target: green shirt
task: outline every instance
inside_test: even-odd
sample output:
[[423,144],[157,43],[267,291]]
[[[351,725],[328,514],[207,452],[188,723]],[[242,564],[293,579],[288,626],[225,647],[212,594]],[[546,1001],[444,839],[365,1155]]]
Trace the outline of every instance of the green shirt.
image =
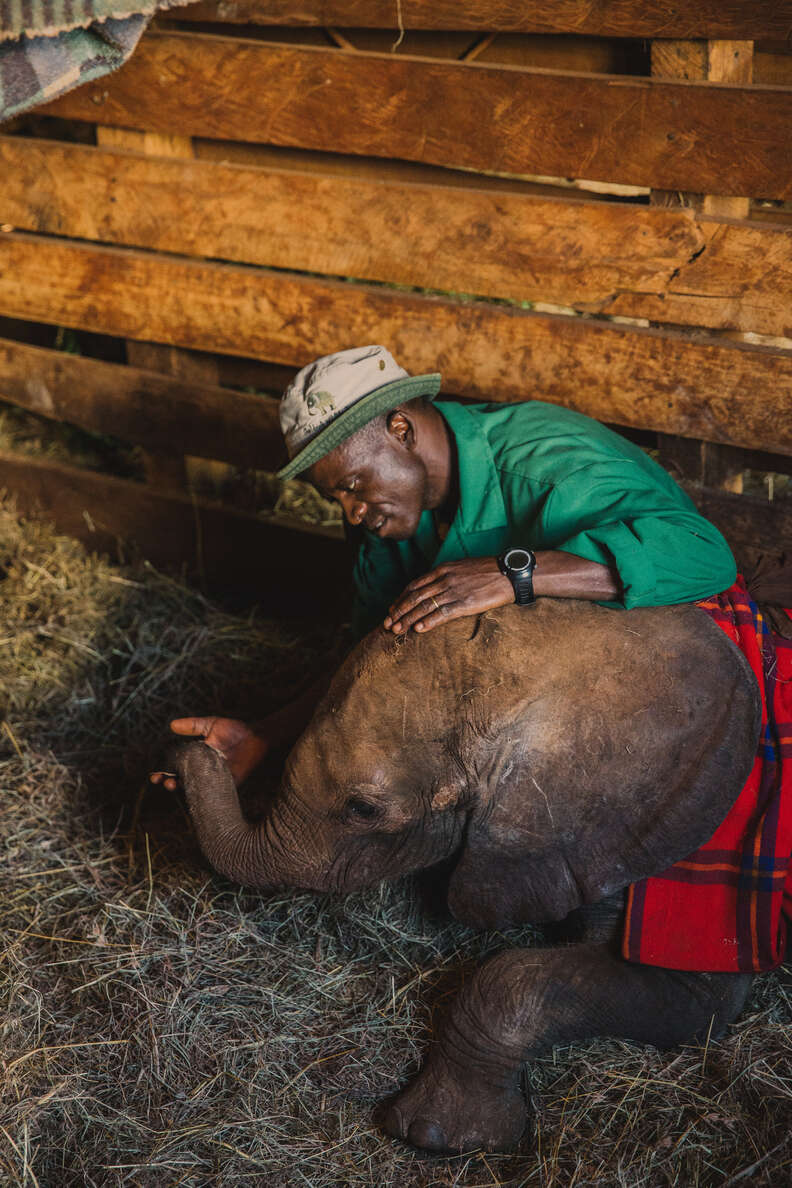
[[587,416],[541,401],[515,404],[481,404],[435,403],[455,441],[458,461],[459,505],[445,541],[440,541],[433,512],[423,512],[415,535],[406,541],[382,540],[366,531],[353,571],[356,591],[355,628],[362,634],[383,620],[389,607],[410,581],[442,563],[471,557],[494,556],[515,545],[537,550],[561,550],[617,568],[623,600],[602,604],[616,608],[679,603],[705,598],[732,585],[737,571],[728,545],[664,469],[635,445]]

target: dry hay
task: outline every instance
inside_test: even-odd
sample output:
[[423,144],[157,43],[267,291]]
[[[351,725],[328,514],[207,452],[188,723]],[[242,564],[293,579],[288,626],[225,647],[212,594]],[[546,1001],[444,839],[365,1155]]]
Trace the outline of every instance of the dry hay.
[[558,1050],[531,1069],[539,1119],[516,1154],[424,1160],[382,1134],[378,1106],[417,1068],[433,1011],[483,952],[504,946],[504,936],[482,936],[424,913],[411,882],[343,899],[293,893],[267,897],[236,889],[204,868],[178,800],[140,782],[151,740],[172,712],[221,708],[231,713],[259,712],[284,699],[316,667],[332,633],[224,614],[195,593],[150,569],[118,570],[37,524],[20,525],[7,506],[0,508],[2,746],[2,994],[0,1183],[48,1188],[75,1185],[447,1186],[532,1185],[777,1185],[789,1183],[792,1154],[791,982],[782,974],[761,980],[746,1014],[723,1041],[664,1054],[609,1041]]

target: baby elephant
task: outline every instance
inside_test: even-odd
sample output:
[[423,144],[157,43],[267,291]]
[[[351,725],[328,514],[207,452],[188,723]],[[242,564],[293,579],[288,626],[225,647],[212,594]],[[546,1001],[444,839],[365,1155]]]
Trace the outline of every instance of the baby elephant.
[[612,611],[587,603],[545,599],[529,610],[510,606],[419,636],[374,631],[349,656],[286,763],[282,785],[263,822],[246,822],[225,760],[199,740],[184,745],[174,759],[203,851],[217,871],[248,886],[347,892],[451,859],[448,905],[454,916],[469,925],[496,929],[523,922],[566,922],[580,944],[506,951],[487,961],[461,992],[444,1023],[417,1080],[390,1106],[387,1131],[427,1150],[507,1149],[519,1140],[527,1117],[518,1082],[521,1064],[555,1045],[607,1034],[666,1047],[726,1026],[742,1008],[750,975],[677,972],[623,961],[619,946],[625,887],[675,864],[709,839],[734,802],[753,764],[760,722],[760,696],[746,660],[708,616],[694,606]]

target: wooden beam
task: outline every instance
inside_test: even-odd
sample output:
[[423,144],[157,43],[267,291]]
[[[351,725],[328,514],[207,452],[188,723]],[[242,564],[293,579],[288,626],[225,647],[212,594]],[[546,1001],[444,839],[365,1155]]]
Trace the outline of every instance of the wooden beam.
[[[287,615],[340,613],[348,603],[352,563],[341,535],[225,509],[219,505],[153,489],[145,485],[36,458],[2,452],[0,456],[0,487],[14,493],[21,512],[47,515],[60,531],[82,540],[91,551],[117,556],[119,541],[134,546],[143,557],[162,567],[183,569],[212,593],[231,593],[253,599],[269,611]],[[323,575],[317,588],[316,573]]]
[[657,321],[792,337],[792,228],[697,217],[692,210],[647,208],[636,204],[541,198],[533,195],[375,179],[362,175],[227,165],[211,161],[179,161],[30,139],[0,137],[0,206],[9,222],[20,229],[267,266],[518,300],[549,302],[587,312],[650,318]]
[[760,3],[755,0],[687,0],[683,3],[666,0],[558,0],[545,4],[529,4],[522,0],[401,0],[398,8],[394,0],[286,0],[209,0],[174,12],[174,19],[250,23],[265,25],[332,25],[395,29],[398,25],[398,12],[406,29],[458,29],[518,31],[541,33],[568,33],[623,37],[786,38],[792,28],[792,3],[788,0]]
[[47,418],[68,423],[99,434],[110,434],[139,445],[155,454],[174,457],[186,454],[221,459],[241,467],[273,470],[285,462],[285,451],[279,426],[277,400],[163,376],[157,373],[0,339],[0,399]]
[[365,342],[383,342],[411,373],[443,372],[445,391],[481,399],[514,400],[536,397],[573,407],[601,420],[782,453],[792,453],[792,420],[789,416],[789,395],[792,388],[792,352],[706,340],[581,318],[533,314],[496,304],[454,301],[244,267],[13,234],[0,236],[0,312],[13,317],[299,366],[320,355]]
[[743,471],[748,468],[747,451],[731,446],[662,434],[658,435],[659,462],[680,482],[684,480],[693,481],[708,487],[740,493],[743,488]]
[[767,42],[762,45],[755,45],[753,77],[754,82],[770,85],[781,85],[788,86],[792,85],[792,55],[786,45],[780,46],[775,43],[771,43],[771,48],[765,48]]
[[[164,568],[182,570],[212,593],[229,593],[256,601],[269,612],[292,615],[303,613],[341,613],[348,605],[351,556],[339,534],[225,509],[219,505],[155,490],[141,484],[40,459],[0,452],[0,486],[14,493],[21,512],[48,516],[60,531],[80,539],[92,551],[118,556],[119,544],[132,547],[143,557]],[[775,554],[792,548],[792,510],[787,501],[773,502],[745,496],[731,495],[685,483],[696,505],[723,533],[739,560],[760,550]],[[322,572],[321,604],[317,604],[316,572]]]
[[683,482],[684,487],[703,515],[721,531],[731,546],[738,560],[757,551],[777,554],[792,551],[792,501],[786,500],[771,501],[741,494],[732,494]]
[[792,148],[787,131],[792,123],[792,88],[766,88],[542,71],[268,43],[183,33],[147,34],[130,61],[111,77],[80,87],[40,110],[49,114],[164,133],[178,127],[183,135],[240,140],[402,159],[476,170],[582,178],[722,194],[738,193],[775,198],[792,196]]

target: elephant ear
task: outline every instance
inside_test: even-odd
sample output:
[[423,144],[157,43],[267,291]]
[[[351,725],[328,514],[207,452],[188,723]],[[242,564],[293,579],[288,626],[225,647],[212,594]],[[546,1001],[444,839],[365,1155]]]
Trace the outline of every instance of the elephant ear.
[[[634,882],[658,874],[693,852],[710,838],[729,811],[752,768],[760,724],[760,705],[755,681],[746,660],[718,628],[700,615],[686,648],[678,647],[654,657],[646,672],[628,684],[618,669],[581,679],[575,690],[550,691],[535,702],[526,720],[510,729],[513,747],[500,756],[501,777],[494,776],[468,819],[465,841],[449,885],[448,904],[455,917],[477,928],[559,920],[581,905],[598,902]],[[659,690],[656,674],[662,662],[667,676]],[[591,698],[596,680],[599,699]]]
[[448,893],[448,906],[455,918],[472,927],[494,929],[518,923],[562,920],[582,902],[580,891],[566,862],[562,847],[550,845],[541,853],[511,852],[480,823],[468,831],[468,841],[451,876]]

